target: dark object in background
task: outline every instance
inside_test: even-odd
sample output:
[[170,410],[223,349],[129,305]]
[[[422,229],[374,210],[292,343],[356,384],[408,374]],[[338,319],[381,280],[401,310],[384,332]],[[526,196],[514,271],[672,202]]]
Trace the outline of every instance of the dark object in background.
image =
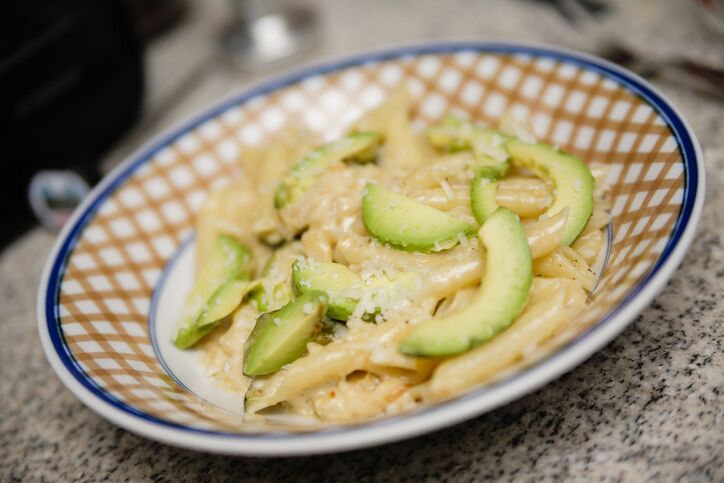
[[605,1],[597,0],[531,0],[540,3],[547,4],[555,9],[564,17],[569,21],[574,21],[575,19],[570,13],[571,9],[574,8],[583,9],[589,15],[596,17],[604,15],[609,12],[609,7]]
[[186,0],[125,0],[130,6],[136,33],[141,40],[146,44],[178,23],[186,14],[188,10],[188,5]]
[[30,179],[40,170],[74,170],[92,184],[99,180],[98,160],[135,122],[141,110],[144,80],[142,51],[144,43],[176,22],[186,11],[184,0],[5,0],[0,8],[0,165],[0,200],[3,216],[0,226],[0,249],[35,222],[29,207],[27,190]]
[[0,246],[10,241],[15,234],[32,223],[27,201],[27,185],[32,175],[42,169],[74,169],[93,183],[97,180],[96,160],[136,119],[140,111],[143,87],[141,44],[134,30],[129,5],[122,1],[75,0],[69,1],[45,0],[19,0],[3,5],[0,23],[0,139],[3,174],[0,178],[0,201],[4,207]]

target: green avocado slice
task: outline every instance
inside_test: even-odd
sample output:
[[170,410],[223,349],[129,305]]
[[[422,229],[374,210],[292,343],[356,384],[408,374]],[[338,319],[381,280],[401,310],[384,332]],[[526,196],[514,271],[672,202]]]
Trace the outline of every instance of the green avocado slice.
[[474,233],[473,226],[440,210],[423,204],[374,184],[368,182],[363,197],[362,210],[363,222],[370,234],[383,243],[387,243],[399,249],[410,251],[439,251],[451,248],[459,242],[458,234],[468,235]]
[[259,285],[258,281],[251,282],[242,280],[231,280],[220,287],[211,297],[202,311],[196,324],[199,328],[218,321],[231,314],[240,304],[245,296],[253,289]]
[[338,161],[349,160],[360,162],[369,162],[375,158],[377,148],[381,140],[381,134],[374,132],[357,132],[335,141],[331,142],[313,150],[295,165],[276,190],[274,200],[275,206],[278,210],[298,200],[316,182],[319,177],[329,166]]
[[291,300],[293,295],[291,286],[288,282],[292,264],[299,256],[303,255],[303,251],[302,244],[298,241],[293,241],[283,245],[274,252],[264,266],[261,275],[261,279],[270,278],[281,281],[272,287],[265,288],[263,281],[260,285],[252,290],[249,296],[249,300],[255,304],[259,312],[266,312],[270,310],[276,309],[286,304]]
[[260,315],[245,345],[245,349],[243,371],[245,375],[253,377],[272,373],[301,356],[306,351],[307,343],[315,338],[322,329],[322,319],[326,311],[328,299],[324,292],[312,291],[301,296],[278,310]]
[[485,221],[478,234],[481,243],[485,249],[486,267],[478,293],[470,304],[461,310],[448,315],[434,318],[421,324],[408,336],[404,339],[400,347],[401,352],[409,355],[439,357],[459,354],[490,339],[510,325],[524,308],[527,302],[532,282],[532,257],[525,232],[517,216],[511,210],[500,207]]
[[322,291],[326,293],[329,299],[327,311],[328,316],[337,320],[347,321],[356,308],[358,299],[343,294],[352,291],[361,287],[363,283],[359,275],[344,265],[330,262],[315,262],[307,260],[302,261],[296,260],[292,268],[292,286],[296,294],[302,294],[312,291]]
[[233,237],[223,234],[218,236],[204,264],[201,268],[191,296],[198,296],[205,302],[222,285],[231,279],[248,280],[252,277],[253,268],[251,251]]
[[504,175],[508,170],[510,165],[509,154],[505,147],[506,142],[514,138],[510,135],[494,129],[474,124],[469,121],[456,116],[446,116],[441,123],[428,129],[428,139],[434,147],[452,152],[470,150],[474,156],[474,160],[470,168],[476,169],[485,167],[496,170],[499,177]]
[[564,207],[569,207],[570,211],[564,235],[561,241],[562,245],[570,245],[583,230],[591,215],[593,210],[594,179],[589,169],[583,161],[572,155],[564,153],[550,145],[542,143],[530,144],[517,140],[507,142],[507,147],[514,161],[542,178],[550,180],[554,185],[554,199],[552,204],[542,216],[549,217],[559,213]]
[[173,343],[180,349],[187,349],[191,347],[208,334],[216,327],[216,324],[209,324],[202,327],[194,325],[183,328],[179,330]]
[[[237,299],[235,294],[239,288],[230,286],[225,290],[220,290],[224,285],[233,281],[247,282],[251,277],[253,269],[252,256],[250,250],[232,237],[227,235],[219,235],[215,241],[207,259],[201,268],[194,286],[187,299],[186,316],[183,328],[179,331],[174,341],[175,345],[182,349],[190,348],[211,330],[220,318],[212,320],[213,313],[204,314],[215,295],[221,291],[212,304],[216,307],[213,312],[225,310],[236,301],[236,304],[226,315],[235,309],[243,298],[243,294]],[[199,323],[204,316],[203,328]]]
[[478,222],[482,225],[492,214],[499,207],[496,200],[498,181],[498,172],[493,169],[483,168],[478,170],[471,183],[471,206],[473,214]]
[[208,302],[204,307],[196,323],[189,326],[179,331],[174,342],[177,347],[184,349],[191,347],[195,344],[215,328],[218,322],[230,315],[241,303],[248,292],[258,285],[258,282],[251,282],[239,280],[232,280],[221,286],[212,296]]
[[[376,305],[382,301],[373,297],[384,291],[385,300],[398,300],[408,296],[419,289],[420,277],[419,273],[407,272],[400,273],[391,278],[384,276],[376,276],[364,281],[362,277],[344,265],[330,262],[317,262],[308,260],[298,261],[294,263],[292,275],[292,284],[296,293],[301,294],[311,291],[323,291],[328,295],[329,299],[327,314],[331,318],[342,321],[347,321],[354,312],[360,300],[365,294],[372,295]],[[367,321],[373,321],[375,316],[380,312],[381,307],[376,307],[365,314],[362,318]]]

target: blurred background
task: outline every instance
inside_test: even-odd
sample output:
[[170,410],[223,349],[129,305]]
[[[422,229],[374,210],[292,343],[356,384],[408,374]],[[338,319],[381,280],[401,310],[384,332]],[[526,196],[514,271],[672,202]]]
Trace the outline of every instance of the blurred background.
[[0,182],[4,218],[0,235],[0,250],[38,222],[52,230],[59,229],[77,204],[100,177],[145,142],[188,115],[258,79],[311,60],[399,43],[443,39],[479,39],[524,40],[563,46],[597,54],[628,67],[662,86],[675,85],[717,103],[724,99],[724,0],[462,0],[458,1],[410,0],[120,0],[5,0],[0,23],[0,159],[4,168]]

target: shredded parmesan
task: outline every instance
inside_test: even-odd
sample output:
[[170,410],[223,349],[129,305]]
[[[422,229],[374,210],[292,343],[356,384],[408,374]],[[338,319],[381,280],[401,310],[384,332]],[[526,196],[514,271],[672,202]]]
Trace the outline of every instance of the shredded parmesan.
[[468,238],[464,233],[460,232],[456,235],[460,243],[460,245],[466,249],[470,249],[470,242]]
[[453,200],[454,196],[453,192],[450,186],[446,180],[440,180],[440,185],[444,192],[448,200]]

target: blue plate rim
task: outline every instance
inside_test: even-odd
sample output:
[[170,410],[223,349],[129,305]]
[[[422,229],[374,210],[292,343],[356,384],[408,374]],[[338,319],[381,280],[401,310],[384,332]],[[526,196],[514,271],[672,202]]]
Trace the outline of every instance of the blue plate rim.
[[[372,51],[306,66],[261,82],[232,95],[171,128],[144,146],[110,173],[94,190],[77,210],[59,237],[47,263],[38,294],[38,324],[46,355],[61,379],[83,402],[109,419],[134,432],[175,445],[221,452],[252,454],[300,454],[335,451],[400,439],[467,419],[534,390],[578,364],[624,329],[663,286],[680,262],[696,228],[704,198],[704,173],[701,149],[689,125],[665,97],[638,76],[602,59],[561,48],[517,42],[477,41],[452,41],[415,44]],[[321,430],[308,433],[273,433],[251,434],[224,432],[191,427],[174,423],[148,415],[115,399],[88,378],[67,349],[60,325],[58,298],[65,266],[79,236],[102,203],[138,169],[168,144],[226,110],[305,79],[356,66],[398,58],[469,52],[545,57],[574,64],[617,81],[652,106],[666,122],[675,137],[684,162],[686,180],[682,208],[668,244],[656,264],[620,304],[593,326],[562,348],[512,377],[472,391],[453,400],[401,415],[356,425]],[[404,434],[380,438],[370,437],[368,431],[410,422],[473,401],[507,386],[513,388],[525,379],[524,389],[465,415],[415,429],[408,427]],[[256,449],[213,444],[213,440],[220,437],[229,440],[254,443],[291,441],[301,447],[279,451],[268,445]],[[335,446],[332,437],[367,432],[367,438],[359,444]],[[534,382],[530,378],[547,366],[554,368],[567,360],[563,367]],[[585,340],[592,348],[579,355],[566,353],[581,347]],[[183,434],[200,436],[199,441],[191,442],[174,439]],[[119,415],[117,410],[140,420],[140,426]],[[318,438],[329,440],[324,444],[302,447]],[[172,432],[154,434],[161,427]],[[590,343],[593,336],[600,336],[601,341]]]

